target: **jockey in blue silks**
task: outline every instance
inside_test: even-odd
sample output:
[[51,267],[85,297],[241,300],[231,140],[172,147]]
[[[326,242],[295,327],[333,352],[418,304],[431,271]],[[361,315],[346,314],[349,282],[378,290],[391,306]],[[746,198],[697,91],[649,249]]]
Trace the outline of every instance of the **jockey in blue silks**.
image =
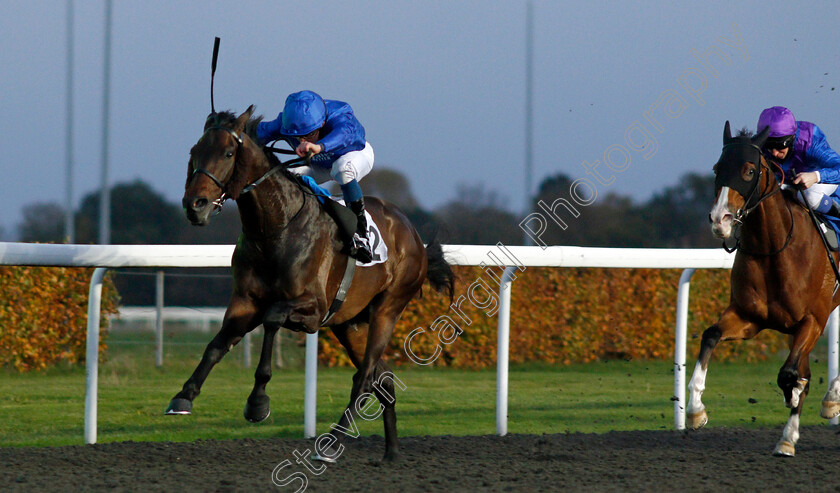
[[823,132],[817,125],[804,121],[796,121],[791,111],[785,107],[775,106],[763,110],[758,120],[757,129],[759,133],[766,127],[771,128],[768,137],[763,147],[766,156],[779,164],[786,176],[793,178],[793,183],[802,187],[803,194],[810,208],[818,212],[840,218],[840,204],[834,196],[840,182],[840,155],[830,147]]
[[356,118],[350,105],[344,102],[324,99],[315,92],[306,90],[288,95],[283,110],[275,120],[259,123],[256,132],[258,140],[263,143],[284,139],[302,158],[312,151],[311,165],[290,169],[293,173],[311,177],[319,184],[333,179],[340,185],[345,202],[358,218],[356,233],[347,232],[354,237],[350,254],[364,264],[372,260],[372,253],[367,237],[367,223],[364,212],[365,208],[362,191],[358,182],[371,171],[374,161],[374,153],[370,144],[365,141],[365,129]]

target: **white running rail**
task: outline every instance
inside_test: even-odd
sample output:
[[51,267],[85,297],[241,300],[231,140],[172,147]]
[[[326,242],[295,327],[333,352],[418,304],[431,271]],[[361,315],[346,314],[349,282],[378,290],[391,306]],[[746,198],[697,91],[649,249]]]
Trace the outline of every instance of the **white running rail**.
[[[509,334],[511,279],[516,270],[522,271],[529,267],[655,268],[677,268],[686,269],[681,277],[676,304],[677,315],[675,331],[675,383],[674,408],[676,429],[684,429],[685,385],[685,359],[689,281],[696,268],[731,268],[734,256],[719,249],[671,249],[601,248],[558,246],[544,248],[537,246],[522,246],[508,247],[497,245],[444,245],[444,255],[452,265],[481,266],[487,271],[496,267],[499,284],[497,396],[497,435],[507,434],[507,396],[508,390],[507,357]],[[229,267],[234,245],[69,245],[6,243],[0,242],[0,265],[27,265],[95,267],[90,289],[87,343],[87,373],[85,421],[85,443],[96,443],[96,424],[99,318],[102,279],[106,268],[129,267]],[[317,334],[307,335],[304,436],[315,437],[317,350]],[[837,317],[835,312],[829,323],[829,382],[835,377],[838,370],[838,352]]]

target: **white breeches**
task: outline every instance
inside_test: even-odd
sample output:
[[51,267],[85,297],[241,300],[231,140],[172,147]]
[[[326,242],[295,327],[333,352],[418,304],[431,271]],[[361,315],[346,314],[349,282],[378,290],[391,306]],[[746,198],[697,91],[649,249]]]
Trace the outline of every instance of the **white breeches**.
[[340,185],[344,185],[355,179],[359,181],[371,171],[374,163],[374,152],[371,145],[367,141],[365,146],[362,150],[356,151],[351,151],[339,157],[333,164],[330,170],[317,166],[305,166],[289,170],[294,174],[312,177],[319,184],[334,180]]
[[[837,189],[838,185],[834,184],[826,184],[818,183],[802,191],[809,207],[815,210],[819,207],[824,195],[825,196],[831,196]],[[802,197],[796,192],[796,197],[798,201],[802,202]]]

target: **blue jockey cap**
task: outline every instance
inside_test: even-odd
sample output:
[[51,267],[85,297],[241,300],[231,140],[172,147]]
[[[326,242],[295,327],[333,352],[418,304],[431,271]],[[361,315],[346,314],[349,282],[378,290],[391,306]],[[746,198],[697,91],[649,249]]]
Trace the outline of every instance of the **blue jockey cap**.
[[304,90],[290,95],[287,97],[282,115],[282,119],[280,131],[283,135],[292,136],[303,136],[323,126],[326,120],[326,106],[322,97],[315,92]]

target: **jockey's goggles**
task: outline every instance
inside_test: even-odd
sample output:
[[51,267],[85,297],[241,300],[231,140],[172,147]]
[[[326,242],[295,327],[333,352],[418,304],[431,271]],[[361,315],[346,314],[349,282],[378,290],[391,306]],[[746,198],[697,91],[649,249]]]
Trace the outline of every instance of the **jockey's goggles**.
[[782,150],[788,148],[792,145],[794,138],[793,134],[788,136],[769,138],[767,140],[764,147],[768,149]]

